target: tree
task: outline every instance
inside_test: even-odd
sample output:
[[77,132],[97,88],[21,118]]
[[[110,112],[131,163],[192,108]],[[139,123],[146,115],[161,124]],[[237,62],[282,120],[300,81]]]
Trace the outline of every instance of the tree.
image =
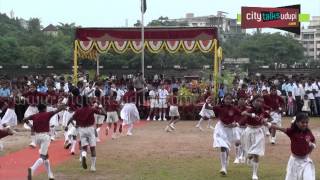
[[30,18],[28,22],[28,30],[31,32],[40,32],[41,28],[42,28],[41,23],[39,18]]

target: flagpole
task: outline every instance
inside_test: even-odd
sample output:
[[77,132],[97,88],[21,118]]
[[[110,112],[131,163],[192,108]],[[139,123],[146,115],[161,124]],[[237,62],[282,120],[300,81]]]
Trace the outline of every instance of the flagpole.
[[145,78],[144,65],[144,41],[145,43],[144,38],[144,11],[143,11],[145,7],[144,8],[144,4],[143,1],[145,0],[141,0],[141,8],[142,6],[141,13],[141,40],[142,46],[141,61],[141,67],[142,71],[141,69],[143,79]]

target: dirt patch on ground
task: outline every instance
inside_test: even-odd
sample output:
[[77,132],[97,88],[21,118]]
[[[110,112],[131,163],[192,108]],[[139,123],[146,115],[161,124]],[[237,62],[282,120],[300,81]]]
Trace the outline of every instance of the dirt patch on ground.
[[[114,140],[108,139],[107,142],[98,144],[97,149],[97,173],[91,173],[81,169],[77,155],[72,160],[60,166],[54,168],[56,179],[109,179],[113,180],[134,179],[220,179],[218,172],[220,168],[219,157],[219,151],[212,148],[212,130],[208,129],[202,132],[195,127],[196,121],[182,121],[177,124],[177,131],[168,134],[164,130],[166,122],[153,121],[141,127],[134,129],[134,136],[130,137],[124,137]],[[285,169],[290,153],[290,142],[288,137],[282,133],[278,133],[276,146],[271,146],[266,138],[266,154],[261,160],[261,167],[259,172],[262,179],[284,179]],[[248,179],[251,175],[251,168],[244,165],[238,166],[232,164],[234,157],[234,148],[231,153],[229,176],[221,179]],[[28,132],[19,132],[18,135],[4,139],[6,150],[17,149],[24,147],[29,143],[29,137]],[[320,138],[320,119],[313,118],[310,122],[310,126],[318,142]],[[317,148],[312,154],[312,158],[315,163],[317,174],[319,174],[320,168],[320,148]],[[290,121],[289,117],[284,119],[283,127],[289,127]],[[42,174],[38,179],[42,179],[46,176]],[[206,127],[206,122],[204,122],[202,127]]]

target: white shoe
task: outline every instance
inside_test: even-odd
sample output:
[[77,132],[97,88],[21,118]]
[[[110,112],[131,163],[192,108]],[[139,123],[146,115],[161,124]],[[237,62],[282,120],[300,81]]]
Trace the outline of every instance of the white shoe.
[[150,121],[150,117],[149,118],[148,116],[147,121]]
[[91,165],[90,171],[92,172],[96,172],[96,167],[92,166]]
[[253,175],[252,178],[252,180],[258,180],[258,176],[257,175]]
[[51,141],[55,141],[55,137],[51,137]]
[[131,132],[127,132],[127,136],[132,136],[133,134]]
[[275,145],[275,138],[273,137],[271,137],[271,139],[270,143],[273,145]]
[[158,121],[161,121],[163,119],[159,118]]
[[196,127],[200,129],[200,131],[204,131],[204,129],[200,126]]
[[246,162],[246,158],[242,156],[241,158],[240,156],[240,163],[245,163]]
[[173,130],[175,130],[176,129],[174,125],[175,124],[170,124],[169,127]]
[[164,116],[163,121],[167,121],[167,120]]
[[227,173],[226,169],[221,168],[223,169],[220,170],[220,174],[224,176],[228,174]]
[[156,121],[157,120],[155,116],[154,115],[153,121]]
[[116,139],[117,138],[115,133],[112,134],[112,139]]
[[198,124],[194,127],[199,128],[201,126]]
[[166,132],[171,132],[169,125],[167,125],[165,129]]
[[49,180],[54,180],[55,179],[52,173],[48,176]]
[[36,144],[33,142],[32,141],[29,145],[30,147],[35,148],[36,148]]
[[237,157],[234,161],[234,164],[239,164],[240,163],[240,159],[238,158]]
[[97,137],[96,142],[100,142],[102,141],[98,138]]

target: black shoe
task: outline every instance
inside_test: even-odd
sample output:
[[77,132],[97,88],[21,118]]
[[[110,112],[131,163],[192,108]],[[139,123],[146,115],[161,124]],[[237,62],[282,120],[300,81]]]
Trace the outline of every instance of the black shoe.
[[28,180],[32,180],[32,169],[30,168],[28,168]]
[[86,158],[85,156],[82,156],[82,167],[85,169],[87,169]]

